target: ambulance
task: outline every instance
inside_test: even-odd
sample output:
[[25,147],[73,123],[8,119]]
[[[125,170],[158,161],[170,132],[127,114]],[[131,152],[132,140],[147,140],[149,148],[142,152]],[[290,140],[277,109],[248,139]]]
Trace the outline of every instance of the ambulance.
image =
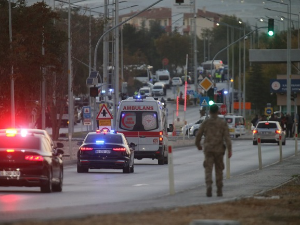
[[127,99],[120,102],[116,120],[116,132],[124,134],[129,143],[134,142],[136,145],[134,155],[136,159],[140,160],[144,158],[157,159],[159,165],[168,164],[168,131],[171,132],[171,129],[168,128],[167,119],[167,109],[163,107],[162,103],[152,97],[143,96],[137,96],[135,97],[130,97]]

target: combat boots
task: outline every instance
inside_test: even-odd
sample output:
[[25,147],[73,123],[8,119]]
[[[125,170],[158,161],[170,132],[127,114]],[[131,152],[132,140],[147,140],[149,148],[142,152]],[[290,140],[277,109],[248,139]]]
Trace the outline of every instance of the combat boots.
[[206,197],[207,196],[208,197],[212,197],[212,187],[207,187]]

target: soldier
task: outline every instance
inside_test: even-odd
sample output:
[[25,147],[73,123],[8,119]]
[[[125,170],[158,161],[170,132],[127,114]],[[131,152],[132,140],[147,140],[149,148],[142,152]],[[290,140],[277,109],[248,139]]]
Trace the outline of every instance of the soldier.
[[[213,165],[215,165],[216,182],[217,190],[217,196],[223,196],[222,192],[223,182],[223,174],[224,166],[223,157],[227,146],[229,159],[232,155],[232,146],[230,137],[229,133],[229,129],[226,121],[218,117],[218,106],[214,104],[215,105],[210,106],[210,118],[204,121],[201,125],[199,129],[198,133],[196,137],[195,144],[197,146],[198,150],[202,150],[201,139],[203,135],[205,136],[204,145],[204,151],[205,159],[203,165],[205,169],[205,178],[207,190],[206,194],[208,198],[212,196],[212,173]],[[226,144],[225,146],[224,141]]]

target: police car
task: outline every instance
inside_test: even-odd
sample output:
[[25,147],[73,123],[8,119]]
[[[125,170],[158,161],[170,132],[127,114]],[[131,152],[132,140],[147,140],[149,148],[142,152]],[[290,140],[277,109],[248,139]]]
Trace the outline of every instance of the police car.
[[51,140],[46,136],[42,130],[40,132],[36,129],[6,129],[5,132],[0,131],[0,186],[15,186],[36,187],[40,187],[41,192],[49,193],[53,191],[58,192],[62,192],[63,178],[63,166],[62,155],[64,154],[63,150],[54,147]]
[[95,132],[89,132],[83,141],[78,143],[80,146],[77,155],[77,173],[85,173],[89,172],[89,169],[122,169],[124,173],[134,173],[134,150],[135,144],[131,143],[129,144],[123,134],[117,134],[112,131],[110,132],[106,129],[101,130],[103,131],[98,130]]

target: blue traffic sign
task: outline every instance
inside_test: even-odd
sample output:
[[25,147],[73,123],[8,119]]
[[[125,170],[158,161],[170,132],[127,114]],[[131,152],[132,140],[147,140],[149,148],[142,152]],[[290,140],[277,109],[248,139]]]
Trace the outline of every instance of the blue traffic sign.
[[91,118],[91,107],[89,106],[83,106],[82,111],[83,109],[83,117],[84,119],[88,119]]
[[201,97],[200,100],[200,106],[208,106],[209,104],[209,97]]

